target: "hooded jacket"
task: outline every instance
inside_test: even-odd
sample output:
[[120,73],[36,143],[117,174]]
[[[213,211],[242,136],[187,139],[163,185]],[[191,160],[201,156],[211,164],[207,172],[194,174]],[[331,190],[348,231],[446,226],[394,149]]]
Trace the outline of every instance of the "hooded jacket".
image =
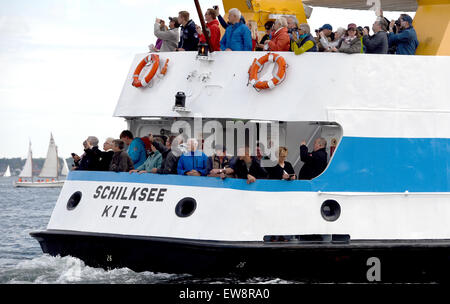
[[129,156],[132,160],[135,167],[139,167],[141,165],[145,162],[147,158],[145,146],[144,142],[139,138],[134,138],[129,147],[128,148],[127,152]]
[[233,51],[252,51],[252,40],[251,33],[248,27],[241,23],[235,23],[235,24],[228,26],[225,33],[220,42],[220,47],[222,51],[223,51],[229,48]]

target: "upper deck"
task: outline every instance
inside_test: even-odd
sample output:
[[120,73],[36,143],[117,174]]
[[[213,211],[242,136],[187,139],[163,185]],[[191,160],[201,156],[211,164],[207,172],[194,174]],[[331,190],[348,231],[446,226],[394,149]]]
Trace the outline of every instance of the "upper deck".
[[[362,131],[356,121],[374,127],[372,131],[374,136],[389,137],[396,133],[428,137],[449,137],[450,123],[450,88],[447,83],[450,78],[450,56],[403,56],[385,55],[310,53],[297,56],[290,52],[278,52],[286,59],[288,66],[285,80],[274,89],[257,92],[248,82],[248,70],[254,59],[262,56],[264,52],[217,52],[213,54],[214,61],[197,60],[195,52],[160,53],[161,60],[170,59],[168,71],[164,78],[155,80],[148,88],[138,88],[131,86],[134,69],[145,54],[136,55],[132,64],[113,116],[128,118],[151,117],[184,117],[227,118],[247,120],[252,119],[278,121],[334,121],[347,124],[346,134],[358,134]],[[175,101],[175,94],[180,91],[186,92],[186,106],[191,112],[177,112],[172,109]],[[386,132],[381,131],[388,121],[400,123],[396,131],[392,130],[392,124]],[[259,75],[271,74],[273,64],[268,64]]]

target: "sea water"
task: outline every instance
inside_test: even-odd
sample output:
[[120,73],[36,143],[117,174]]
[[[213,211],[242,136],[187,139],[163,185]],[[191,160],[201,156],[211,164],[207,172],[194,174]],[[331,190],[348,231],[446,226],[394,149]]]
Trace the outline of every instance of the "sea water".
[[37,241],[28,234],[33,231],[45,230],[61,188],[13,188],[13,182],[17,177],[4,178],[0,176],[0,233],[1,237],[0,250],[0,284],[29,283],[53,283],[57,284],[78,283],[108,284],[161,283],[270,283],[296,283],[276,278],[259,278],[241,279],[232,277],[212,278],[197,278],[188,274],[176,274],[145,272],[135,272],[127,268],[115,269],[108,271],[103,269],[86,266],[83,261],[73,257],[53,257],[43,253]]

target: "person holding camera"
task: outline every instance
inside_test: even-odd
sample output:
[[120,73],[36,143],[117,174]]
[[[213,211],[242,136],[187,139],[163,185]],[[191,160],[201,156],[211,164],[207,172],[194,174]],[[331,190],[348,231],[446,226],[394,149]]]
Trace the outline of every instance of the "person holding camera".
[[177,47],[179,40],[179,33],[178,29],[180,26],[177,17],[169,17],[170,22],[169,23],[169,27],[166,31],[165,24],[164,20],[158,19],[158,17],[155,21],[154,28],[154,35],[162,41],[161,46],[159,50],[161,52],[169,52],[174,51]]
[[303,23],[299,25],[299,29],[298,32],[294,32],[293,35],[293,39],[291,42],[291,50],[297,55],[304,54],[302,53],[309,52],[317,52],[317,47],[315,39],[314,39],[310,33],[310,28],[308,24],[304,23]]
[[269,173],[269,179],[284,180],[295,180],[296,178],[295,172],[293,167],[290,162],[286,161],[288,154],[288,149],[285,147],[280,146],[277,154],[278,160],[278,162],[276,166],[266,169]]
[[326,169],[327,165],[327,158],[328,156],[326,150],[327,141],[321,137],[314,140],[314,147],[312,152],[308,152],[308,147],[306,146],[306,142],[304,139],[301,143],[300,150],[300,154],[301,160],[304,164],[301,169],[299,173],[299,180],[310,180],[316,177],[322,173]]
[[290,42],[291,40],[289,36],[287,27],[288,25],[287,21],[285,17],[279,17],[275,22],[273,26],[274,31],[271,39],[264,42],[266,46],[264,49],[271,51],[290,51]]
[[[396,54],[401,55],[415,55],[419,43],[416,32],[412,25],[412,18],[406,14],[402,14],[397,21],[392,20],[389,26],[389,33],[388,37],[390,46],[396,46]],[[394,34],[394,29],[397,28],[397,34]]]
[[[216,4],[213,8],[220,24],[225,31],[229,25],[230,26],[233,25],[229,22],[226,22],[225,20],[220,13],[219,8]],[[246,24],[245,18],[241,15],[240,19],[240,23],[245,24]]]
[[363,43],[366,48],[366,53],[371,54],[388,54],[388,40],[387,33],[382,30],[382,22],[378,20],[373,23],[372,29],[375,35],[369,36],[369,32],[366,27],[363,30]]
[[326,47],[320,42],[321,38],[325,39],[329,42],[331,42],[335,40],[333,29],[333,27],[329,24],[324,24],[324,25],[315,31],[316,32],[316,36],[315,41],[319,52],[323,52],[326,51]]
[[99,141],[97,137],[93,136],[89,136],[83,143],[85,153],[84,154],[79,162],[79,166],[76,170],[96,171],[100,171],[100,164],[101,152],[98,147]]

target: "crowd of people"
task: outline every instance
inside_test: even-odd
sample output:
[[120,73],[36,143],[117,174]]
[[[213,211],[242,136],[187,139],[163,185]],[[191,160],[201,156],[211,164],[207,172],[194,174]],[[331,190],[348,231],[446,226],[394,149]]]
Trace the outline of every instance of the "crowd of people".
[[103,151],[98,148],[99,141],[97,137],[91,135],[83,142],[84,152],[82,156],[72,153],[74,161],[73,170],[127,172],[141,174],[173,174],[193,176],[202,176],[246,179],[248,184],[260,179],[292,180],[299,179],[309,180],[315,178],[325,170],[327,163],[326,140],[322,138],[317,138],[314,143],[313,151],[309,152],[305,141],[301,141],[300,150],[301,161],[305,163],[297,176],[292,165],[287,161],[288,151],[287,147],[279,147],[277,154],[277,162],[276,166],[264,167],[262,163],[263,156],[259,145],[254,157],[248,145],[239,149],[237,156],[232,157],[227,154],[226,147],[218,144],[214,147],[214,154],[208,157],[202,150],[197,139],[189,137],[184,144],[181,137],[171,136],[167,138],[150,134],[143,137],[134,137],[131,131],[125,130],[120,133],[119,139],[107,138],[103,144]]
[[[354,23],[348,24],[346,28],[340,27],[334,32],[331,24],[325,24],[315,31],[315,38],[308,24],[299,22],[294,16],[282,16],[275,20],[267,21],[264,26],[266,31],[264,37],[258,37],[258,26],[256,21],[252,20],[247,22],[237,8],[229,9],[227,22],[220,14],[218,6],[206,10],[205,19],[211,48],[215,51],[291,51],[298,55],[308,52],[335,52],[351,54],[355,53],[384,54],[414,55],[419,44],[415,30],[412,24],[412,18],[406,14],[401,14],[398,20],[389,20],[383,17],[381,12],[372,26],[373,35],[371,35],[369,26],[358,26]],[[206,38],[200,26],[196,25],[187,11],[180,11],[177,17],[170,17],[168,28],[163,20],[157,18],[154,27],[154,33],[157,38],[156,45],[150,45],[151,51],[169,52],[174,51],[197,51],[199,44],[206,43]],[[220,25],[225,31],[221,38]]]

